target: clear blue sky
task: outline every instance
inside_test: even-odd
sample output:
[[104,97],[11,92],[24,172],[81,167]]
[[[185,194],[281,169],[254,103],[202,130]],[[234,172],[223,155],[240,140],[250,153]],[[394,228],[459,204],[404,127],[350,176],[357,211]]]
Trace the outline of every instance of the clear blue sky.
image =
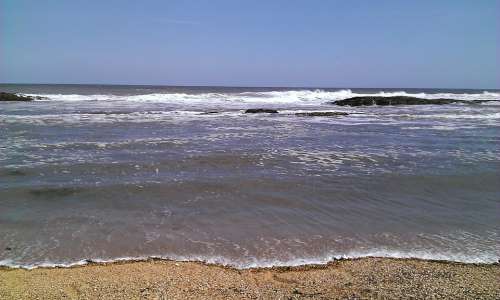
[[344,87],[411,87],[500,88],[500,1],[494,0],[398,0],[394,1],[328,0],[252,0],[181,0],[149,1],[71,0],[0,0],[0,82],[39,83],[106,83],[129,84]]

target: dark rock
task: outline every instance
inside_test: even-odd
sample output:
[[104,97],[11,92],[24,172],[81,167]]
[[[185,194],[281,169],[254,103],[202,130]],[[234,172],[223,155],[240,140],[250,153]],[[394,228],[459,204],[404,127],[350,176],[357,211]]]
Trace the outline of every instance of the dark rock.
[[10,93],[0,92],[0,102],[3,101],[30,101],[34,100],[34,98],[29,96],[26,96],[18,95]]
[[292,292],[293,294],[300,295],[302,294],[296,287]]
[[[103,114],[104,115],[123,115],[130,114],[129,112],[115,111],[80,111],[76,111],[76,113],[90,114],[95,115]],[[145,114],[149,114],[149,112],[144,112]]]
[[217,114],[220,112],[218,111],[208,111],[200,113],[200,115],[206,115],[213,114]]
[[307,112],[303,113],[297,113],[294,115],[299,116],[313,117],[317,116],[321,117],[332,116],[344,116],[349,115],[348,113],[344,112]]
[[258,109],[248,109],[244,112],[247,113],[278,113],[278,111],[277,110],[269,109],[264,109],[260,108]]
[[72,188],[63,187],[59,188],[42,188],[31,190],[28,192],[31,194],[38,197],[43,197],[52,198],[50,199],[57,197],[65,197],[73,195],[77,193],[79,191],[75,188]]
[[491,99],[487,100],[475,100],[467,101],[463,101],[463,103],[472,104],[479,104],[489,102],[500,102],[500,99],[496,100],[498,99]]
[[452,99],[426,99],[414,97],[404,96],[392,96],[388,97],[378,96],[360,96],[332,102],[329,103],[341,106],[361,106],[378,105],[382,106],[393,105],[440,105],[456,103],[469,102],[469,101],[458,100]]
[[9,176],[26,176],[27,174],[26,172],[19,170],[14,169],[14,170],[7,171],[6,174]]

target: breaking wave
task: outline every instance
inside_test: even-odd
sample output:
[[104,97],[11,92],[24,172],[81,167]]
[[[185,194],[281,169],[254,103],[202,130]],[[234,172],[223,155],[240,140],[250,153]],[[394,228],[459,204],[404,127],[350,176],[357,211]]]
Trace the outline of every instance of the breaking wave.
[[429,99],[447,98],[461,100],[500,100],[500,93],[484,91],[480,93],[411,93],[403,91],[386,92],[384,91],[370,94],[366,93],[356,93],[349,89],[334,91],[316,90],[280,91],[252,92],[230,93],[157,93],[134,95],[97,94],[93,95],[69,94],[27,94],[30,96],[38,96],[43,97],[45,101],[49,100],[56,101],[121,101],[144,102],[173,103],[196,104],[236,104],[240,103],[247,104],[288,104],[303,105],[320,104],[325,102],[345,99],[358,96],[408,96]]
[[358,251],[335,255],[333,254],[320,257],[298,258],[283,261],[270,259],[257,260],[235,261],[217,256],[181,256],[177,255],[167,256],[155,256],[123,257],[108,259],[104,258],[90,259],[85,259],[68,262],[54,262],[48,261],[35,264],[19,264],[12,260],[0,260],[0,267],[28,269],[45,268],[67,268],[97,263],[98,264],[105,264],[119,262],[135,262],[151,260],[149,259],[182,262],[198,262],[231,267],[238,269],[267,268],[278,267],[291,267],[309,265],[324,265],[335,260],[369,258],[373,257],[382,258],[405,259],[418,259],[436,261],[465,263],[480,264],[491,264],[499,262],[497,257],[486,255],[471,256],[449,253],[441,253],[437,254],[424,251],[414,251],[410,252],[394,251],[382,249],[372,249],[374,250]]

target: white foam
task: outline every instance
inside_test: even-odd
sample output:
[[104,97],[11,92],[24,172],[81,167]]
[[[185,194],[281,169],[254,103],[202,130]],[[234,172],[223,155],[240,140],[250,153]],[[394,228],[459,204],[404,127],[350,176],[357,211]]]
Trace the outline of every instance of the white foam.
[[181,103],[188,104],[220,105],[241,104],[279,104],[284,105],[288,104],[303,105],[321,104],[330,101],[340,100],[358,96],[410,96],[428,99],[448,98],[460,100],[496,100],[500,99],[500,93],[489,92],[485,91],[481,93],[409,93],[404,91],[384,92],[369,94],[356,93],[348,89],[335,91],[315,90],[281,91],[257,92],[227,93],[201,93],[197,94],[175,93],[157,93],[137,95],[124,95],[102,94],[89,95],[69,94],[26,94],[30,96],[40,96],[53,101],[121,101],[144,102],[170,103],[177,104]]
[[329,254],[319,257],[299,257],[286,260],[247,258],[242,261],[237,261],[219,256],[196,256],[162,255],[127,257],[87,259],[78,260],[71,262],[53,262],[47,261],[39,263],[25,264],[21,264],[11,260],[0,260],[0,266],[12,268],[30,269],[43,268],[66,268],[86,265],[92,263],[104,264],[104,263],[144,261],[151,259],[156,259],[181,262],[201,262],[211,264],[227,266],[239,269],[261,268],[282,267],[309,265],[323,265],[335,260],[346,259],[354,259],[374,257],[381,258],[412,259],[416,259],[479,264],[490,264],[499,262],[499,257],[494,255],[480,254],[473,256],[458,253],[446,252],[436,253],[422,250],[409,252],[383,249],[374,249],[363,251],[354,251],[345,253],[333,254]]
[[346,259],[355,259],[372,257],[406,259],[419,259],[478,264],[488,264],[497,263],[499,258],[494,256],[484,255],[471,256],[449,253],[433,253],[422,251],[409,252],[391,251],[383,250],[377,250],[358,252],[352,252],[334,255],[328,255],[321,257],[296,258],[287,260],[257,259],[248,259],[244,261],[235,261],[222,257],[212,256],[152,256],[124,257],[111,258],[85,259],[70,262],[53,262],[47,261],[39,263],[25,264],[17,263],[12,260],[0,260],[0,266],[16,269],[25,269],[30,270],[40,268],[68,268],[78,266],[83,266],[92,263],[104,263],[144,261],[151,259],[157,259],[182,262],[201,262],[211,264],[227,266],[239,269],[266,268],[277,267],[290,267],[308,265],[323,265],[335,260]]

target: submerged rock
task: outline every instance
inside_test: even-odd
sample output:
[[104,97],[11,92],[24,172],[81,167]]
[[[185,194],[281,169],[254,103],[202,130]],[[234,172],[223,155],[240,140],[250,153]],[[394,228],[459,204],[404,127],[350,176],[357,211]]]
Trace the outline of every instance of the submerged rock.
[[217,114],[221,112],[218,111],[208,111],[200,113],[200,115],[204,115]]
[[476,100],[466,101],[462,101],[463,103],[472,104],[478,104],[490,102],[500,102],[500,99],[489,99],[485,100]]
[[426,99],[414,97],[404,96],[392,96],[388,97],[380,96],[360,96],[332,102],[329,103],[341,106],[361,106],[378,105],[382,106],[393,105],[440,105],[456,103],[469,102],[471,101],[468,101],[452,99]]
[[58,187],[52,188],[48,187],[50,188],[42,188],[30,190],[29,193],[34,196],[41,197],[53,198],[58,197],[65,197],[73,195],[77,193],[78,189],[77,188],[63,187]]
[[27,174],[27,173],[21,170],[14,169],[12,170],[7,170],[4,172],[0,172],[0,176],[4,173],[8,176],[26,176]]
[[349,115],[348,113],[344,112],[306,112],[304,113],[297,113],[294,115],[298,116],[302,116],[313,117],[318,116],[322,117],[327,116],[344,116]]
[[247,113],[278,113],[278,111],[273,109],[264,109],[261,108],[257,109],[248,109],[244,112]]
[[26,96],[18,95],[11,93],[0,92],[0,101],[30,101],[34,100],[34,98],[30,96]]

